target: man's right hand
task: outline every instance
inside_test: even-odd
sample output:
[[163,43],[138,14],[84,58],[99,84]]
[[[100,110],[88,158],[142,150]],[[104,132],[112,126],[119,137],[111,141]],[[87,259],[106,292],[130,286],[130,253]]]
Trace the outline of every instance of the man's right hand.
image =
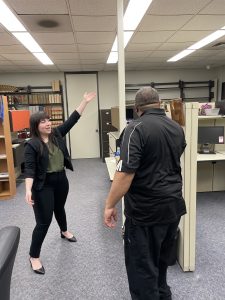
[[117,210],[114,206],[114,208],[105,208],[104,215],[104,224],[108,227],[113,229],[114,228],[115,228],[117,221]]

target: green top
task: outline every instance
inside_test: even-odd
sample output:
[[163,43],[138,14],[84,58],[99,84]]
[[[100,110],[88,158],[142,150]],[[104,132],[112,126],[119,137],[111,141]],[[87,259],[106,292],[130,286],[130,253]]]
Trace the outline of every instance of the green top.
[[62,171],[64,168],[64,157],[62,152],[57,146],[52,143],[48,142],[47,144],[49,152],[49,161],[47,171],[49,173]]

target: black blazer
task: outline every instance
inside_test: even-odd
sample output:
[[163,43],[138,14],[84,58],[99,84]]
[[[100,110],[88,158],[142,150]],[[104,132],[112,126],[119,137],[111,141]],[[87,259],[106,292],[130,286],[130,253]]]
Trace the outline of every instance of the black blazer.
[[[31,138],[25,145],[24,157],[25,161],[25,178],[32,178],[34,179],[32,188],[36,190],[40,190],[43,186],[46,176],[47,169],[49,160],[49,155],[48,148],[45,143],[41,142],[38,138]],[[65,140],[63,138],[77,122],[80,118],[80,114],[75,110],[66,121],[61,125],[53,129],[53,134],[55,139],[55,143],[59,148],[62,152],[64,156],[64,166],[69,169],[73,171],[73,168],[71,160],[66,144]]]

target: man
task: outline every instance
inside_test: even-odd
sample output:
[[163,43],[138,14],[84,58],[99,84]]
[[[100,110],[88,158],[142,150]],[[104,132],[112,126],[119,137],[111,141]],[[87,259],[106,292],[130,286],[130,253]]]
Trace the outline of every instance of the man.
[[142,87],[135,96],[135,108],[139,117],[127,126],[124,132],[121,145],[121,155],[110,191],[107,197],[104,216],[104,222],[109,228],[114,228],[117,220],[117,211],[115,206],[124,195],[126,217],[124,241],[125,261],[131,297],[136,300],[172,300],[170,288],[167,284],[166,278],[170,255],[180,219],[186,212],[185,204],[182,194],[182,181],[180,159],[186,145],[183,129],[175,122],[166,116],[165,111],[160,108],[159,96],[156,90],[150,87]]

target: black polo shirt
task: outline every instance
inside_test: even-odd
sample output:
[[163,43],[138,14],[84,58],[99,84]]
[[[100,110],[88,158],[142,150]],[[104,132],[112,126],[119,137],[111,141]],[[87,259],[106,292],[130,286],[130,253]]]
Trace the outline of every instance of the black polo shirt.
[[182,180],[180,162],[180,158],[185,148],[186,144],[183,129],[175,122],[166,116],[165,111],[159,108],[148,109],[140,118],[135,120],[127,126],[124,132],[121,144],[121,159],[117,167],[117,171],[129,173],[135,173],[131,186],[125,197],[125,215],[133,219],[137,224],[144,225],[162,224],[174,222],[182,215],[186,213],[185,203],[182,194]]

